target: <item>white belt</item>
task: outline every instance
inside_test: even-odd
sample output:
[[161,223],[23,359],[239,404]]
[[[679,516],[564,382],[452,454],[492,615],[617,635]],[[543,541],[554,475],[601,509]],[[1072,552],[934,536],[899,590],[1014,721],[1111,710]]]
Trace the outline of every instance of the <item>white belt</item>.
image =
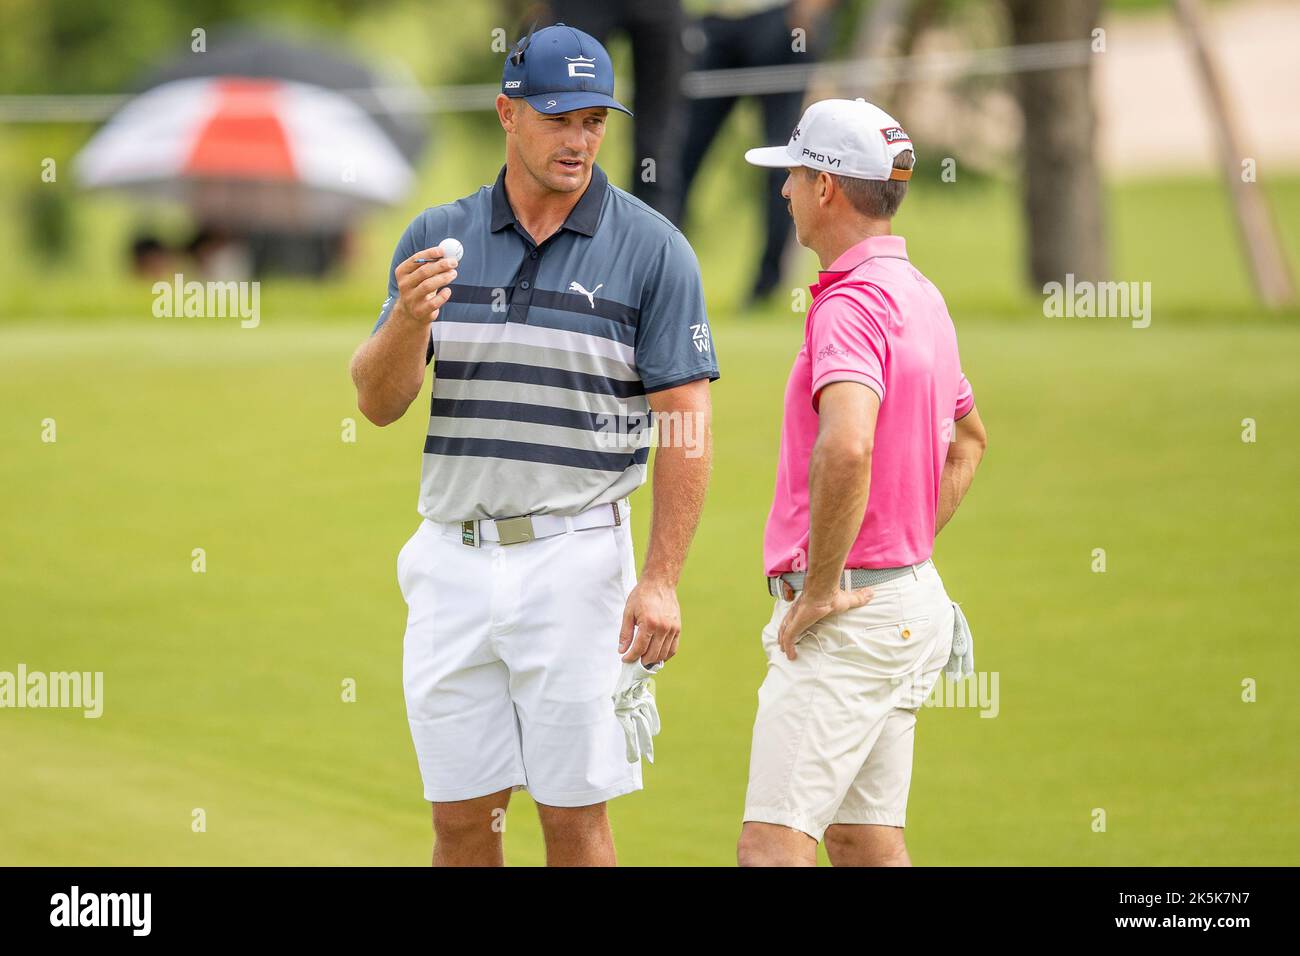
[[459,534],[464,545],[477,547],[483,542],[499,543],[503,545],[515,544],[564,533],[600,527],[622,525],[628,516],[631,507],[625,498],[619,501],[594,507],[575,515],[536,514],[507,518],[470,520],[461,522],[441,523],[445,534]]

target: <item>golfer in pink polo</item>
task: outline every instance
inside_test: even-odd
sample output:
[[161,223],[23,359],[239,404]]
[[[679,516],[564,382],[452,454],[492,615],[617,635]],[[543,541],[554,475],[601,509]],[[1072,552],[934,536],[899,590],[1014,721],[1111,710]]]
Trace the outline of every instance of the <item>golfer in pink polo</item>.
[[903,836],[917,712],[943,670],[957,678],[974,668],[969,631],[931,561],[935,535],[951,519],[973,478],[987,442],[970,386],[962,372],[954,326],[939,291],[908,259],[904,238],[891,234],[891,221],[906,192],[914,160],[913,146],[900,124],[878,108],[860,99],[820,101],[806,111],[787,145],[747,151],[749,163],[790,170],[784,189],[800,242],[817,253],[822,264],[800,349],[787,383],[774,499],[765,532],[764,560],[775,607],[762,637],[769,668],[759,692],[739,859],[741,865],[815,865],[817,843],[823,839],[833,865],[909,865]]

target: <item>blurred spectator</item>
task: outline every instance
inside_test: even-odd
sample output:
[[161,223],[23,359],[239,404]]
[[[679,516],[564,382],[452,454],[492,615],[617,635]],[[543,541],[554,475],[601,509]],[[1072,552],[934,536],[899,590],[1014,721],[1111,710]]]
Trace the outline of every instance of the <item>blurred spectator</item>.
[[[699,71],[813,63],[824,48],[823,29],[836,0],[689,0],[688,11],[701,16],[687,30],[686,46],[694,56],[693,68]],[[767,182],[764,215],[764,243],[750,293],[750,302],[766,297],[779,285],[781,256],[793,225],[780,191],[787,175],[783,170],[766,171]],[[731,96],[690,100],[681,175],[682,195],[680,205],[684,216],[691,187],[711,144],[739,97]],[[777,143],[787,141],[801,113],[804,93],[800,91],[758,96],[762,112],[764,142]],[[797,51],[793,30],[804,29],[804,52]]]
[[349,234],[345,229],[323,228],[293,232],[274,230],[252,230],[247,237],[247,247],[253,273],[258,277],[274,274],[322,279],[341,265],[350,246]]
[[173,251],[153,234],[141,233],[132,240],[130,251],[132,273],[138,277],[150,280],[170,279],[175,272],[176,259]]
[[224,231],[209,227],[200,227],[185,249],[192,258],[199,273],[204,279],[227,281],[242,281],[251,277],[253,270],[252,261],[247,244]]
[[[673,222],[679,222],[683,192],[678,162],[685,125],[685,107],[680,88],[687,59],[681,38],[685,20],[680,0],[550,0],[553,22],[562,22],[581,29],[607,46],[609,34],[620,29],[628,35],[632,50],[634,90],[634,148],[631,192]],[[645,166],[646,159],[654,160],[653,167]]]

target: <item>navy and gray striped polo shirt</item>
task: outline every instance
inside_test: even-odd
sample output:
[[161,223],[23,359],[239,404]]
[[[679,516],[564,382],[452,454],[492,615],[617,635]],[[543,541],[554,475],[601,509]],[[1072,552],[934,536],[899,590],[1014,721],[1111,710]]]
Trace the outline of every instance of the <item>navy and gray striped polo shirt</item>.
[[572,514],[625,497],[646,481],[650,392],[720,375],[706,318],[699,264],[685,237],[669,221],[626,192],[610,184],[601,168],[593,166],[590,184],[561,228],[539,247],[518,222],[506,197],[503,168],[494,185],[457,201],[425,210],[410,224],[396,248],[389,274],[389,293],[375,330],[386,320],[398,293],[393,271],[402,261],[450,236],[461,240],[465,249],[449,299],[431,328],[430,357],[434,364],[430,421],[425,439],[419,513],[434,521],[456,521],[541,513]]

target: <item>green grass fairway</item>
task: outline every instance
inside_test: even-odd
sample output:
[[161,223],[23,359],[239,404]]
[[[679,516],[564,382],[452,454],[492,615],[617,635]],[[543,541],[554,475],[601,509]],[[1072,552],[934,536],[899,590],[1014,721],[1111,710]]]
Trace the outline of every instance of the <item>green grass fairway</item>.
[[[397,549],[414,528],[422,410],[386,431],[360,421],[345,369],[363,327],[284,320],[241,331],[231,319],[149,320],[119,323],[0,326],[0,670],[103,670],[106,702],[101,720],[56,710],[0,710],[0,864],[425,864],[429,821],[406,725],[399,677],[404,608],[393,576]],[[963,357],[991,436],[990,453],[964,508],[940,540],[937,561],[954,598],[962,600],[975,632],[978,669],[999,673],[1000,714],[985,720],[972,708],[923,710],[909,818],[909,845],[918,864],[1295,864],[1300,862],[1300,723],[1294,577],[1300,565],[1299,330],[1281,324],[1132,328],[1119,320],[1050,320],[1027,315],[1016,322],[962,322]],[[758,634],[771,609],[761,581],[760,536],[770,497],[782,386],[801,332],[799,317],[715,323],[724,378],[715,386],[717,467],[704,519],[683,583],[684,647],[658,684],[664,727],[644,791],[611,805],[621,859],[626,864],[731,864],[742,804],[755,693],[764,669]],[[516,865],[543,861],[535,815],[520,794],[510,813],[506,855]],[[645,541],[649,488],[634,498],[639,543]],[[206,548],[207,573],[191,572],[191,549]],[[341,441],[341,420],[358,418],[356,443]],[[1257,420],[1258,442],[1242,442],[1242,419]],[[1092,573],[1093,548],[1106,549],[1107,572]],[[40,441],[45,418],[57,421],[57,443]],[[206,810],[207,832],[191,832],[193,809]],[[1242,702],[1243,680],[1257,681],[1258,702]],[[357,702],[341,702],[341,683],[356,680]],[[1094,809],[1106,810],[1106,833],[1092,831]]]

